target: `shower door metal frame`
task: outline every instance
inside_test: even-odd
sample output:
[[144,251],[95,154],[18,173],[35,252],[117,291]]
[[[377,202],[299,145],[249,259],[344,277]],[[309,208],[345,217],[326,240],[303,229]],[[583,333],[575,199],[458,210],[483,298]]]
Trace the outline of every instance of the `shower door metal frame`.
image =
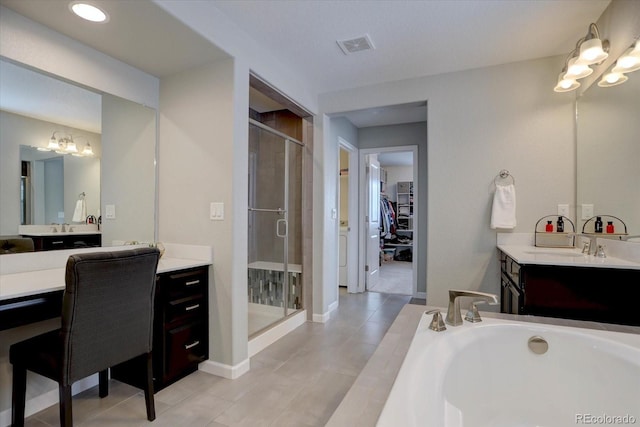
[[[289,174],[290,170],[289,163],[289,143],[294,143],[304,148],[304,143],[253,119],[249,119],[249,124],[276,135],[282,137],[285,145],[285,156],[284,163],[285,167],[284,174],[284,209],[280,208],[276,209],[248,208],[248,212],[272,212],[283,216],[283,218],[276,221],[276,237],[284,238],[283,257],[283,287],[286,291],[283,294],[284,317],[288,316],[289,312],[289,267],[288,269],[289,247],[288,225],[289,217]],[[280,234],[280,224],[283,223],[285,228],[284,234]]]

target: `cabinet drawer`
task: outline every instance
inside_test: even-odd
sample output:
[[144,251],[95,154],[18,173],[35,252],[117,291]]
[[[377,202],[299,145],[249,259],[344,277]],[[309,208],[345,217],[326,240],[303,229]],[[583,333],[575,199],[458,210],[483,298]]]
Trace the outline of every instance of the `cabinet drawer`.
[[166,317],[165,322],[170,323],[178,320],[191,319],[200,319],[206,312],[206,302],[203,294],[196,294],[187,297],[168,301],[166,308]]
[[165,275],[161,277],[165,283],[167,295],[169,300],[173,300],[187,296],[202,293],[204,288],[208,285],[207,280],[207,269],[198,269],[185,272],[178,272]]
[[204,322],[196,322],[167,331],[167,338],[165,372],[165,377],[174,377],[195,366],[200,362],[206,359],[208,350],[208,342],[206,334],[206,326]]

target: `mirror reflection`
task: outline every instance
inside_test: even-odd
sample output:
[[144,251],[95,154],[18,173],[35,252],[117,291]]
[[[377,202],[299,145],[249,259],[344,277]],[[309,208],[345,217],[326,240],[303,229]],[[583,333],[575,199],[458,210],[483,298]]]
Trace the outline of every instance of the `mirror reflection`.
[[[97,93],[2,59],[0,65],[0,185],[2,197],[0,205],[0,239],[25,237],[27,233],[38,235],[57,233],[57,237],[64,237],[61,233],[93,233],[101,235],[102,246],[120,245],[129,242],[155,242],[156,124],[156,110],[115,96]],[[97,237],[89,246],[100,244]],[[101,216],[103,221],[98,231],[98,220]]]
[[[594,84],[577,100],[577,210],[579,218],[583,217],[583,204],[593,205],[593,215],[612,215],[621,219],[626,223],[628,235],[640,235],[640,191],[638,187],[640,180],[640,120],[640,71],[627,74],[628,80],[618,86],[602,87]],[[580,230],[585,219],[578,221]]]
[[[21,176],[20,187],[20,225],[63,223],[86,223],[91,220],[91,216],[99,219],[100,213],[100,159],[95,153],[91,156],[75,156],[67,154],[61,154],[54,151],[43,151],[35,147],[20,145]],[[77,201],[81,201],[83,206],[80,212],[76,212]],[[98,143],[93,143],[92,147],[98,148]]]

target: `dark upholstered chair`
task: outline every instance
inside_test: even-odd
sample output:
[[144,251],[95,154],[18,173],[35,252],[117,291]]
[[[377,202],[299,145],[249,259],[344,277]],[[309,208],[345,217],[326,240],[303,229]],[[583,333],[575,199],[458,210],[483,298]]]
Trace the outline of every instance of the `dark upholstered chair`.
[[12,426],[23,426],[26,388],[26,371],[29,370],[54,380],[59,384],[61,426],[72,426],[72,408],[71,387],[74,382],[95,373],[99,373],[99,397],[108,395],[108,368],[125,361],[137,359],[146,375],[144,390],[148,420],[153,421],[155,417],[151,356],[152,342],[153,305],[159,252],[156,248],[140,248],[120,251],[71,255],[66,263],[65,290],[63,299],[62,328],[16,343],[10,347],[10,361],[13,366]]
[[4,236],[0,238],[0,254],[7,254],[29,252],[34,252],[34,243],[31,238],[27,238],[16,236]]

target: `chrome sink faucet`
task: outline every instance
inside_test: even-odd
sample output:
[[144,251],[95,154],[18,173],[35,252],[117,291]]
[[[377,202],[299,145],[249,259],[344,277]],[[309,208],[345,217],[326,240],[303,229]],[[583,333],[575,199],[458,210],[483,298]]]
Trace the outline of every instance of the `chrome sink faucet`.
[[471,297],[477,300],[485,301],[491,305],[498,304],[497,296],[493,294],[467,290],[449,290],[449,300],[448,309],[445,321],[448,324],[452,326],[460,326],[463,322],[460,307],[459,297]]

